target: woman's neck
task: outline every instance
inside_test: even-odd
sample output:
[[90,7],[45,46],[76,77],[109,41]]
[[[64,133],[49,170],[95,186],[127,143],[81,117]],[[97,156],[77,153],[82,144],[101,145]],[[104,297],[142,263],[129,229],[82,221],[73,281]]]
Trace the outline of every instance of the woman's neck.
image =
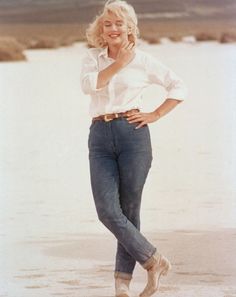
[[108,46],[108,57],[113,58],[111,59],[116,59],[118,53],[120,48],[120,45],[116,45],[118,46]]

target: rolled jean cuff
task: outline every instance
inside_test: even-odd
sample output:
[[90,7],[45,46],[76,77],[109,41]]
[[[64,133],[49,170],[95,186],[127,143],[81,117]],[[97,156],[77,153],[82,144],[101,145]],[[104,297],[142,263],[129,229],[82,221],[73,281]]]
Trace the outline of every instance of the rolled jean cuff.
[[127,273],[118,271],[115,271],[114,274],[114,278],[119,278],[127,280],[131,280],[132,278],[132,274]]
[[145,262],[142,264],[141,264],[144,269],[148,270],[156,263],[158,259],[158,256],[157,249],[152,256]]

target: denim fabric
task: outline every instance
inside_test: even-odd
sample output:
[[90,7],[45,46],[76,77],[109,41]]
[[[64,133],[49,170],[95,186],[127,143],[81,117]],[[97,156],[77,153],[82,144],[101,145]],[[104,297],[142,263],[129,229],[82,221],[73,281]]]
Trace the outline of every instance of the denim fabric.
[[99,120],[91,123],[88,140],[89,156],[91,186],[97,213],[99,219],[114,235],[117,239],[117,248],[115,268],[115,273],[120,273],[124,275],[132,275],[137,260],[142,265],[146,263],[153,255],[157,249],[140,233],[140,214],[141,198],[144,184],[152,162],[152,151],[149,127],[145,125],[138,129],[134,129],[139,123],[129,123],[126,118],[122,117],[108,122]]

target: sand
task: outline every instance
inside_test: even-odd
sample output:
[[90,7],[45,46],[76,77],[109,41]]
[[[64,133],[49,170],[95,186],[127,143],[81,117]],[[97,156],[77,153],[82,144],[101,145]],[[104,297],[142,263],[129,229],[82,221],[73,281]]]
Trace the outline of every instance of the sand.
[[[12,261],[5,263],[5,274],[1,280],[1,296],[62,296],[93,297],[114,297],[114,281],[113,276],[116,241],[115,236],[108,234],[99,235],[95,234],[67,236],[62,240],[54,240],[50,238],[38,238],[38,240],[26,240],[15,243],[14,248],[7,245],[3,255]],[[220,229],[215,231],[182,230],[170,231],[158,231],[154,233],[145,233],[146,237],[163,253],[172,261],[172,269],[167,276],[161,278],[160,290],[152,296],[174,297],[232,297],[236,296],[236,259],[235,255],[236,245],[236,229]],[[131,284],[132,296],[137,296],[145,286],[146,272],[137,262]]]
[[[0,61],[17,61],[25,59],[24,48],[31,49],[48,48],[56,48],[64,46],[69,46],[79,41],[86,41],[85,31],[88,26],[88,23],[82,23],[62,24],[58,23],[50,24],[37,23],[27,24],[22,23],[16,24],[6,23],[0,25]],[[140,38],[147,41],[152,44],[157,44],[161,42],[161,38],[169,38],[174,41],[179,41],[188,36],[194,36],[198,41],[216,40],[221,43],[236,43],[236,23],[234,19],[219,19],[210,18],[212,19],[195,20],[197,19],[186,20],[182,19],[178,20],[174,19],[162,20],[163,21],[153,20],[141,20],[139,24],[140,34]],[[13,41],[6,47],[4,43],[6,38]],[[17,43],[17,49],[22,48],[20,52],[15,48]]]

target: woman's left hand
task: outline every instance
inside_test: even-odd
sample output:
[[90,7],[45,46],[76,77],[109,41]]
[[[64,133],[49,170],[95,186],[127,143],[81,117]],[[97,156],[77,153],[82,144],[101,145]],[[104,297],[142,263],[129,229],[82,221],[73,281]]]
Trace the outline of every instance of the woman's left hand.
[[153,112],[145,113],[141,112],[137,112],[137,113],[131,115],[127,117],[128,122],[131,123],[140,122],[140,124],[136,126],[136,130],[137,129],[141,127],[148,123],[151,123],[157,121],[160,117],[157,113]]

